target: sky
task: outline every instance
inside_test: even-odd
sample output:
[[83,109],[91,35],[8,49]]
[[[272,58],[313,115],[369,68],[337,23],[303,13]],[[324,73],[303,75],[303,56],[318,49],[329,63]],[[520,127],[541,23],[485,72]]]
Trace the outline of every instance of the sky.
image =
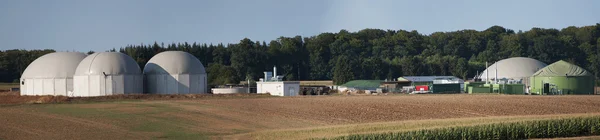
[[596,0],[436,0],[0,0],[0,50],[17,49],[54,49],[58,51],[104,51],[114,48],[119,48],[129,44],[150,44],[156,42],[170,43],[174,42],[225,43],[236,43],[245,37],[257,41],[270,41],[282,36],[313,36],[325,32],[338,32],[342,29],[353,31],[369,28],[400,30],[416,30],[425,35],[435,32],[446,32],[467,29],[484,30],[496,24],[509,29],[527,31],[533,27],[561,29],[570,26],[585,26],[600,23],[600,1]]

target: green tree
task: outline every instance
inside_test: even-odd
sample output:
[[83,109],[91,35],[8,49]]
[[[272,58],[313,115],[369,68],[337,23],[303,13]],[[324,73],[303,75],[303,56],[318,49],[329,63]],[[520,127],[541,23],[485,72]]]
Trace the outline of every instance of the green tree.
[[353,63],[353,59],[351,59],[347,56],[343,55],[337,58],[335,66],[333,69],[334,73],[333,76],[333,80],[334,84],[339,85],[343,84],[347,82],[355,79],[355,75],[354,71],[352,67]]

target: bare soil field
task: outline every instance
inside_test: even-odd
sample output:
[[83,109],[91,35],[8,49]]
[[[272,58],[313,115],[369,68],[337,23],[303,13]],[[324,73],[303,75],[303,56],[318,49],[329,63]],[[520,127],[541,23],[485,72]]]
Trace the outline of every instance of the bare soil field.
[[0,105],[5,104],[32,104],[55,103],[66,103],[89,102],[103,102],[131,100],[172,100],[193,99],[216,98],[233,98],[240,97],[238,98],[259,97],[270,97],[270,95],[264,94],[220,94],[216,95],[210,94],[173,94],[169,95],[159,94],[138,94],[116,95],[109,96],[89,97],[77,97],[55,96],[20,96],[18,92],[0,92]]
[[[329,137],[359,133],[399,131],[450,126],[542,119],[591,115],[600,115],[600,96],[587,95],[579,96],[535,96],[501,95],[392,95],[388,96],[319,96],[254,98],[246,97],[178,98],[171,100],[144,97],[140,100],[135,99],[110,101],[97,99],[104,102],[84,102],[98,100],[82,99],[76,101],[72,99],[56,104],[10,104],[0,105],[0,139],[72,139],[76,138],[97,139],[273,139],[300,139]],[[5,96],[0,96],[3,101]]]

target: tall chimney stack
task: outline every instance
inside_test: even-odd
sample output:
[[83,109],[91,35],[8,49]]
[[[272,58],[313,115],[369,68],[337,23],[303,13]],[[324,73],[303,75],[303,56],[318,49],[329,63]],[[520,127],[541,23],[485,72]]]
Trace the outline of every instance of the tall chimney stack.
[[488,63],[486,60],[486,70],[487,68],[486,72],[486,76],[485,83],[488,84],[489,76],[489,70],[491,69],[488,69]]
[[275,65],[273,68],[273,77],[277,77],[277,70]]
[[498,71],[497,66],[499,65],[497,61],[496,63],[495,68],[495,84],[498,84]]

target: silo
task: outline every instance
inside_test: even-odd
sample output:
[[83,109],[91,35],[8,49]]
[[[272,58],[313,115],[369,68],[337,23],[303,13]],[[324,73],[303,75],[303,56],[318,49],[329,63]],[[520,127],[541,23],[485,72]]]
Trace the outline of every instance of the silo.
[[584,69],[580,67],[561,60],[549,65],[533,74],[531,78],[531,93],[542,94],[594,94],[594,77],[591,73]]
[[102,52],[100,53],[95,53],[88,56],[80,62],[76,70],[74,78],[74,96],[79,96],[83,97],[90,96],[102,96],[120,94],[143,93],[143,77],[140,69],[137,63],[129,56],[122,53],[114,52]]
[[85,54],[77,52],[57,52],[44,55],[38,58],[31,63],[29,65],[24,71],[20,79],[20,89],[21,95],[55,95],[70,96],[73,90],[73,76],[78,65],[86,56]]
[[207,75],[203,64],[194,56],[186,52],[180,51],[167,51],[158,54],[151,58],[145,66],[144,69],[144,73],[146,86],[146,92],[152,94],[177,94],[200,93],[207,93]]

